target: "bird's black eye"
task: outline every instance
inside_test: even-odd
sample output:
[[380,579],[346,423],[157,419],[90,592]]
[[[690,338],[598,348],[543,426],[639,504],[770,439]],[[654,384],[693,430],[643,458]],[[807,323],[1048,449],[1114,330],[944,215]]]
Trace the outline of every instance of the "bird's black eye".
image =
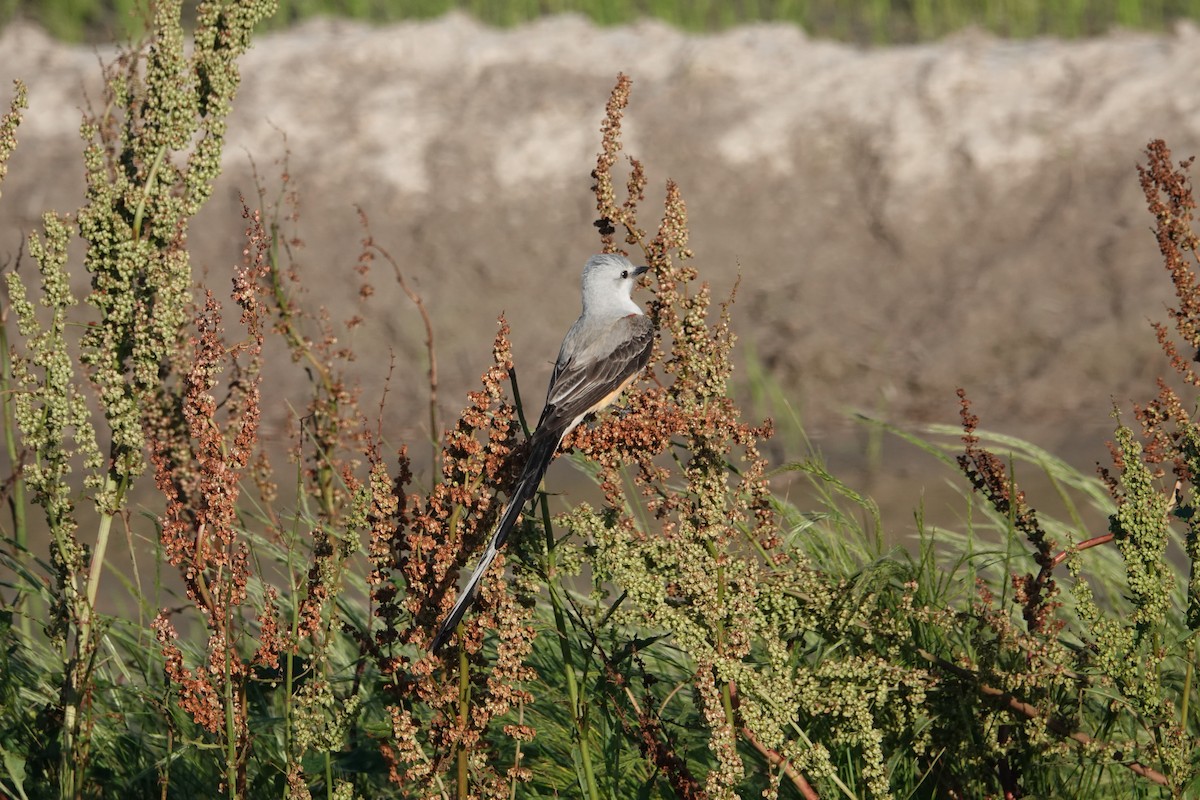
[[628,270],[622,270],[621,274],[621,278],[626,280],[629,276],[629,274]]

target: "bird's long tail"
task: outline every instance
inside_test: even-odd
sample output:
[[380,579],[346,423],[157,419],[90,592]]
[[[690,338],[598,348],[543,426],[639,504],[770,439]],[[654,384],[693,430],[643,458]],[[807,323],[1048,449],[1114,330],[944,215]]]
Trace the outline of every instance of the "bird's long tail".
[[543,430],[544,426],[539,426],[532,437],[529,456],[521,476],[505,508],[498,524],[467,583],[458,596],[455,604],[439,626],[430,649],[436,651],[444,645],[476,598],[484,576],[527,503],[534,495],[563,438],[569,429]]

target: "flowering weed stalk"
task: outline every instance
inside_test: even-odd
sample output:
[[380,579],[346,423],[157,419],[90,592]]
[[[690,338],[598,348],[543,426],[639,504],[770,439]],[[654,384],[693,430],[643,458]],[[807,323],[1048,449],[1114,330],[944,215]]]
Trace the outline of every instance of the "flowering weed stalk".
[[[209,195],[219,164],[226,116],[238,81],[235,61],[248,45],[250,29],[271,10],[269,3],[200,3],[192,55],[185,57],[179,3],[162,2],[156,8],[153,31],[143,50],[131,52],[108,67],[103,110],[83,122],[88,198],[73,222],[57,214],[45,214],[42,233],[29,241],[41,278],[41,304],[49,310],[48,322],[39,321],[20,275],[8,273],[7,289],[27,351],[13,362],[14,418],[31,457],[22,475],[50,528],[56,585],[52,627],[63,657],[59,786],[61,797],[75,797],[84,789],[88,760],[90,677],[96,655],[96,606],[113,522],[123,513],[128,489],[144,467],[145,431],[162,414],[164,367],[177,355],[190,304],[191,278],[185,246],[188,223]],[[85,299],[97,314],[78,343],[67,338],[68,312],[78,301],[69,288],[66,248],[76,229],[87,244],[83,263],[92,276],[92,289]],[[67,474],[80,470],[95,511],[95,535],[88,544],[81,540],[75,498]],[[82,387],[92,384],[106,423],[106,452],[102,453]]]
[[[1198,727],[1193,692],[1196,629],[1200,627],[1195,475],[1200,474],[1200,428],[1185,394],[1200,385],[1192,359],[1180,355],[1200,348],[1200,288],[1195,279],[1194,197],[1188,173],[1190,160],[1175,165],[1164,142],[1152,141],[1139,174],[1149,210],[1155,219],[1157,244],[1175,288],[1177,304],[1167,312],[1175,330],[1158,322],[1152,327],[1178,381],[1159,380],[1154,398],[1133,408],[1141,435],[1119,422],[1111,448],[1114,469],[1101,469],[1101,477],[1113,500],[1107,533],[1064,532],[1066,542],[1053,536],[1030,505],[1001,458],[981,446],[976,417],[961,390],[964,452],[957,461],[1012,536],[1024,538],[1033,570],[1022,572],[1013,559],[1008,590],[998,595],[981,582],[972,612],[978,621],[974,659],[938,660],[940,668],[957,680],[969,676],[975,691],[1000,700],[995,729],[976,728],[975,738],[991,753],[985,761],[995,767],[1000,786],[1011,795],[1044,778],[1032,765],[1063,747],[1063,740],[1079,745],[1082,775],[1113,763],[1177,798],[1195,789],[1197,773],[1194,757]],[[1190,577],[1179,587],[1170,550],[1181,542]],[[1054,572],[1065,565],[1066,594]],[[1020,625],[1008,615],[1013,605],[1020,610]]]

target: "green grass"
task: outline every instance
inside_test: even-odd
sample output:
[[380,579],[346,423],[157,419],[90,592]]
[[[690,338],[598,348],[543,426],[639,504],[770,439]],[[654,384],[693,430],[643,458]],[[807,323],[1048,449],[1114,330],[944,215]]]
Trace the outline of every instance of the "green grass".
[[[602,25],[619,25],[645,18],[659,19],[688,31],[714,31],[745,23],[781,21],[797,24],[815,37],[879,44],[932,40],[973,25],[1003,36],[1022,38],[1045,35],[1071,38],[1101,34],[1115,26],[1159,31],[1179,19],[1200,19],[1200,0],[1060,0],[1050,3],[1028,0],[740,0],[725,3],[721,0],[280,0],[278,14],[267,24],[275,29],[315,15],[333,15],[381,23],[435,18],[453,9],[463,10],[490,25],[509,26],[550,14],[569,12],[582,14]],[[138,10],[145,0],[0,0],[0,24],[18,15],[38,20],[57,36],[70,41],[118,39],[141,31]]]

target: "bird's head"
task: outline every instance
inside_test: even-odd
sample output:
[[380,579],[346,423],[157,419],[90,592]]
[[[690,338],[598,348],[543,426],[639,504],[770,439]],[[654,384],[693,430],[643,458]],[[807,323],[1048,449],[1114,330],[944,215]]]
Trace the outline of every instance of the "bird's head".
[[604,310],[610,308],[619,309],[634,305],[630,299],[631,293],[638,277],[648,271],[647,266],[635,266],[625,257],[619,254],[599,254],[591,257],[583,269],[582,292],[584,312]]

